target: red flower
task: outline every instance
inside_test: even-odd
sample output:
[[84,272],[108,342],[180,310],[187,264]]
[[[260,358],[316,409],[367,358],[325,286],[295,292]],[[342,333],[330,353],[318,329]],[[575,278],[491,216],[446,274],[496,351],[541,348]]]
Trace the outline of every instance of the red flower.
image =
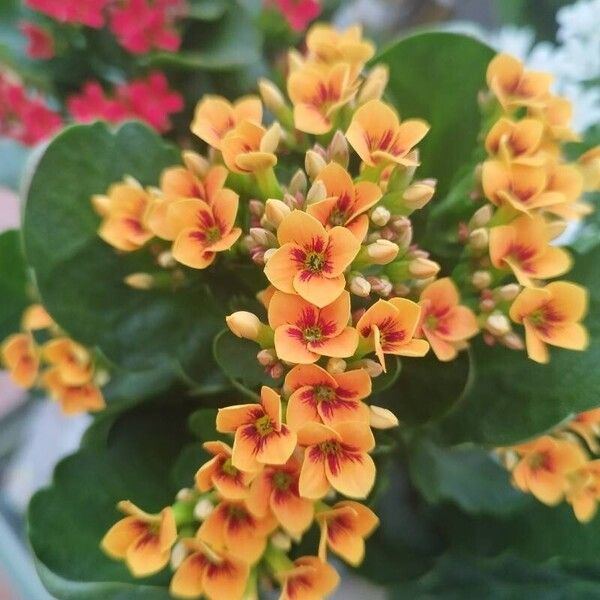
[[300,32],[304,31],[310,22],[314,20],[321,12],[321,5],[319,0],[268,0],[267,5],[273,6],[281,12],[293,30]]
[[126,0],[112,12],[110,26],[119,43],[130,52],[138,54],[146,53],[155,48],[173,51],[178,50],[180,43],[180,37],[173,27],[175,18],[184,13],[185,3],[181,0],[156,0],[152,2],[148,0]]
[[79,23],[94,28],[101,28],[105,21],[104,10],[112,0],[26,0],[27,6],[34,10],[47,15],[58,21],[66,23]]
[[98,119],[103,119],[110,122],[115,123],[126,119],[129,115],[127,108],[117,100],[108,97],[98,82],[91,81],[85,84],[81,93],[70,97],[67,101],[68,109],[74,119],[79,122],[89,122]]
[[51,59],[54,55],[54,39],[49,31],[31,22],[23,21],[20,25],[20,30],[27,38],[27,47],[26,52],[29,57],[36,59]]

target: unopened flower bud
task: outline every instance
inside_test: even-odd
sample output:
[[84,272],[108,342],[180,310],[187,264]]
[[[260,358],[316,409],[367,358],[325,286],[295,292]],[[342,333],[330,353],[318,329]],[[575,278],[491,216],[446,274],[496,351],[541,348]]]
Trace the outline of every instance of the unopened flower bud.
[[183,562],[187,556],[187,549],[183,541],[179,539],[171,549],[170,564],[172,570],[176,571]]
[[480,270],[475,272],[474,272],[471,278],[471,282],[474,287],[480,290],[487,288],[491,285],[492,279],[490,272],[485,270]]
[[163,268],[172,268],[177,265],[177,263],[172,254],[170,250],[165,250],[158,255],[157,259],[157,263]]
[[198,501],[194,507],[193,513],[197,520],[203,521],[214,511],[214,506],[212,502],[207,498],[203,498]]
[[411,288],[407,285],[403,283],[397,283],[393,285],[393,291],[394,295],[402,297],[405,297],[409,295],[411,291]]
[[186,168],[198,177],[203,178],[207,173],[210,167],[208,160],[196,152],[187,150],[182,153],[182,158]]
[[182,488],[177,492],[176,496],[176,500],[184,502],[188,502],[192,500],[194,497],[194,492],[189,488]]
[[277,245],[277,239],[273,233],[263,228],[259,227],[252,227],[249,231],[251,237],[256,244],[264,248],[269,248]]
[[439,264],[427,258],[417,257],[410,261],[408,268],[410,274],[416,279],[426,279],[437,276],[441,268]]
[[403,195],[403,199],[406,206],[412,210],[422,209],[431,199],[435,192],[435,180],[422,180],[424,181],[414,183],[406,189]]
[[470,220],[468,225],[470,230],[478,229],[487,225],[491,219],[493,215],[494,209],[491,204],[486,204],[477,210],[473,215]]
[[383,430],[397,427],[399,424],[398,418],[389,410],[385,408],[374,405],[370,405],[369,419],[370,425],[373,428]]
[[469,245],[473,248],[477,250],[482,250],[488,247],[489,241],[489,233],[487,229],[482,227],[474,230],[469,234]]
[[289,184],[288,189],[289,193],[293,195],[299,193],[303,195],[306,193],[307,188],[308,184],[306,175],[302,169],[298,169],[292,177]]
[[129,287],[140,290],[148,290],[152,288],[154,284],[154,277],[147,273],[138,272],[140,273],[134,273],[129,275],[124,278],[124,281]]
[[98,387],[102,387],[108,384],[111,379],[110,372],[105,369],[100,369],[95,371],[93,378],[94,384]]
[[389,225],[397,234],[396,237],[396,243],[404,250],[408,249],[412,242],[413,232],[411,220],[406,217],[402,216],[395,216],[390,220]]
[[380,206],[375,207],[371,213],[371,221],[379,227],[384,227],[390,221],[391,215],[390,211],[385,207],[380,205]]
[[371,100],[377,100],[382,98],[389,79],[389,71],[387,66],[383,64],[379,64],[372,68],[365,80],[358,95],[358,103],[363,104]]
[[270,542],[272,546],[278,549],[286,552],[290,550],[291,546],[291,539],[288,535],[281,531],[276,531],[270,538]]
[[280,110],[286,106],[286,103],[283,95],[279,88],[271,81],[265,78],[261,78],[258,83],[259,87],[259,91],[265,106],[276,116]]
[[230,330],[238,337],[256,341],[263,327],[263,325],[258,317],[253,313],[246,311],[237,311],[226,317],[226,322]]
[[273,365],[277,361],[277,357],[273,349],[262,349],[257,354],[257,359],[260,364],[265,367],[269,367]]
[[386,265],[395,259],[399,251],[398,245],[388,240],[380,239],[375,242],[370,244],[366,248],[370,264]]
[[383,368],[381,364],[377,361],[370,359],[363,359],[356,364],[367,371],[368,375],[372,378],[375,378],[379,376],[383,373]]
[[253,199],[248,202],[249,211],[251,215],[261,218],[264,213],[264,203],[259,200]]
[[305,169],[308,176],[311,180],[315,179],[327,164],[325,159],[318,153],[314,150],[307,150],[305,157]]
[[504,314],[500,313],[494,313],[487,317],[485,325],[487,330],[494,335],[499,337],[504,336],[511,331],[511,325],[508,319]]
[[265,264],[267,263],[270,258],[274,255],[277,250],[276,248],[269,248],[264,252],[263,256],[263,260]]
[[284,367],[282,363],[278,361],[274,364],[268,368],[268,372],[271,378],[276,379],[278,379],[282,377],[284,373]]
[[274,153],[277,149],[283,133],[280,124],[276,122],[271,125],[271,126],[265,133],[261,139],[259,147],[261,152]]
[[360,274],[350,275],[350,282],[349,289],[351,293],[357,296],[362,297],[367,297],[370,295],[371,287],[370,283]]
[[479,307],[482,313],[483,312],[492,312],[496,307],[496,305],[493,299],[489,298],[485,298],[480,302]]
[[519,351],[524,349],[525,345],[523,339],[515,332],[512,331],[502,337],[502,343],[510,349]]
[[306,199],[307,203],[310,204],[318,202],[325,199],[327,196],[327,190],[323,181],[319,180],[313,183],[307,194]]
[[302,68],[305,63],[305,61],[302,55],[299,51],[295,49],[288,50],[288,69],[290,73]]
[[267,220],[273,227],[278,228],[282,220],[291,213],[291,209],[282,200],[274,199],[267,199],[265,206],[265,215]]
[[327,157],[329,161],[333,161],[341,165],[342,167],[347,168],[349,161],[349,147],[345,135],[339,130],[337,130],[332,139],[327,150]]
[[515,283],[511,283],[501,287],[497,290],[498,298],[503,301],[512,302],[517,296],[521,292],[521,287]]
[[346,370],[347,366],[346,361],[340,358],[330,358],[326,365],[326,370],[331,374],[337,374],[342,373]]
[[370,283],[372,291],[381,297],[386,298],[390,296],[393,290],[393,286],[390,280],[385,276],[374,276],[368,278],[368,282]]

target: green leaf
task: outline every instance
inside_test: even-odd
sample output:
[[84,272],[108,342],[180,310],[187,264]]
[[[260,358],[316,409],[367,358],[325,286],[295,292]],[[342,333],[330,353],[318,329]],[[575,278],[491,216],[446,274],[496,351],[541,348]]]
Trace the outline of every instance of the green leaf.
[[403,422],[409,425],[421,424],[441,417],[461,398],[469,377],[470,368],[469,353],[463,352],[452,362],[440,362],[430,351],[427,356],[420,358],[402,358],[400,373],[394,384],[383,391],[372,396],[372,403],[390,409]]
[[379,394],[387,390],[395,384],[401,372],[402,366],[398,357],[389,354],[386,358],[386,363],[387,371],[372,380],[372,395]]
[[227,0],[192,0],[189,4],[186,16],[193,19],[197,19],[203,21],[214,21],[220,19],[225,13],[227,9]]
[[175,292],[167,289],[142,291],[130,288],[122,281],[127,274],[144,269],[148,260],[144,251],[121,255],[97,236],[99,220],[90,203],[92,194],[105,192],[112,183],[129,174],[145,185],[156,184],[162,169],[178,162],[178,154],[147,126],[132,121],[113,131],[102,123],[72,126],[61,133],[50,143],[38,162],[28,188],[24,224],[25,249],[29,263],[34,271],[44,305],[61,327],[82,344],[99,347],[106,357],[124,369],[135,370],[149,369],[178,359],[185,364],[199,355],[204,357],[204,371],[198,374],[197,380],[203,376],[211,377],[217,369],[211,359],[210,342],[223,323],[223,310],[213,298],[209,286],[216,289],[219,285],[209,275],[191,271],[192,284]]
[[256,343],[246,339],[238,338],[227,329],[222,331],[215,337],[213,349],[215,360],[227,377],[239,387],[255,390],[262,385],[277,387],[281,384],[283,378],[273,379],[258,362],[256,356],[260,348]]
[[[56,598],[75,600],[128,600],[133,598],[163,600],[169,598],[166,588],[169,578],[167,570],[146,580],[133,580],[122,562],[113,561],[102,553],[98,545],[105,532],[121,516],[114,507],[119,500],[128,499],[150,512],[155,512],[172,503],[179,483],[171,478],[172,468],[182,448],[192,440],[185,425],[192,406],[172,396],[155,403],[140,405],[115,419],[111,416],[101,416],[87,433],[86,441],[76,454],[65,459],[57,466],[52,485],[34,495],[29,508],[29,537],[42,581]],[[109,421],[108,432],[104,422]]]
[[150,61],[152,65],[194,70],[198,69],[211,70],[229,70],[247,66],[259,62],[262,40],[252,18],[244,8],[235,3],[218,22],[205,23],[197,22],[192,24],[186,32],[183,48],[177,53],[160,52],[152,55]]
[[431,126],[431,130],[419,145],[421,161],[418,177],[432,177],[438,180],[436,197],[441,199],[445,196],[456,173],[469,160],[476,145],[481,119],[477,101],[478,92],[485,87],[485,74],[487,66],[495,52],[483,43],[465,35],[443,32],[427,32],[413,35],[400,40],[382,51],[372,62],[388,64],[390,75],[388,89],[390,98],[403,119],[414,117],[425,119]]
[[0,342],[7,336],[20,330],[20,325],[22,313],[29,304],[28,293],[27,267],[22,253],[20,232],[16,230],[4,231],[0,236]]
[[471,445],[447,448],[442,447],[427,437],[419,437],[411,443],[409,450],[409,471],[413,483],[429,504],[436,504],[448,501],[454,503],[466,512],[480,514],[508,514],[522,507],[532,499],[518,491],[511,485],[509,473],[491,457],[489,451]]
[[527,359],[525,352],[513,351],[500,346],[489,347],[480,340],[473,343],[472,350],[474,378],[461,404],[448,417],[442,425],[448,441],[454,443],[469,441],[498,446],[512,444],[540,434],[566,419],[600,404],[598,393],[600,386],[600,302],[600,247],[584,255],[575,255],[575,267],[565,278],[587,287],[590,295],[589,315],[584,322],[590,332],[591,344],[586,352],[577,352],[551,347],[551,362],[544,366]]
[[471,598],[484,598],[488,600],[505,600],[521,598],[552,600],[559,600],[569,598],[593,598],[597,596],[600,583],[600,579],[596,573],[579,573],[574,569],[537,565],[508,556],[494,559],[484,559],[448,553],[438,559],[433,569],[416,581],[397,585],[388,589],[388,599],[393,600],[433,599],[440,600],[461,600]]
[[[217,409],[211,408],[203,408],[196,411],[190,415],[188,422],[189,429],[192,433],[201,443],[214,440],[223,440],[230,444],[232,437],[225,434],[220,433],[216,431],[216,423]],[[235,404],[231,400],[228,404]]]

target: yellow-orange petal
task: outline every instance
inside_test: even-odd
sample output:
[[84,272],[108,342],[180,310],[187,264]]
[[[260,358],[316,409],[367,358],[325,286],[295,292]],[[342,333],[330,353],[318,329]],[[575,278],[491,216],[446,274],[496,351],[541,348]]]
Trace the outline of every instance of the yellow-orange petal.
[[128,548],[141,536],[148,532],[148,523],[136,516],[127,516],[116,523],[112,526],[102,539],[101,546],[106,553],[116,559],[124,559]]
[[178,598],[191,599],[200,597],[204,591],[203,584],[203,576],[206,570],[207,562],[205,557],[201,553],[197,552],[192,554],[186,558],[176,570],[171,580],[169,590],[171,595]]
[[357,330],[352,327],[345,327],[339,334],[333,337],[325,338],[318,342],[309,342],[307,346],[309,350],[324,356],[335,358],[347,358],[353,355],[356,351],[359,341],[359,335]]
[[145,533],[137,539],[128,547],[125,560],[130,571],[136,577],[145,577],[161,570],[167,565],[170,559],[170,551],[161,550],[161,545],[158,536],[152,533]]
[[[308,278],[305,276],[305,272],[296,270],[293,280],[292,291],[296,293],[309,302],[317,307],[322,308],[332,303],[341,295],[344,290],[346,282],[344,275],[341,274],[334,277],[326,277],[321,274],[315,274]],[[283,291],[288,291],[281,288],[279,288]],[[271,262],[271,258],[267,265]]]
[[218,432],[227,433],[236,431],[242,425],[251,421],[254,411],[262,411],[262,405],[255,403],[236,405],[219,409],[216,418],[216,428]]
[[285,243],[270,257],[265,266],[264,272],[269,281],[274,287],[283,292],[290,294],[295,294],[295,289],[293,284],[295,275],[298,273],[298,264],[293,260],[292,253],[297,246],[292,243]]
[[298,328],[288,325],[281,325],[275,329],[274,338],[274,343],[277,356],[281,359],[292,363],[301,364],[310,364],[316,362],[320,355],[309,350],[306,344],[302,339],[302,333]]

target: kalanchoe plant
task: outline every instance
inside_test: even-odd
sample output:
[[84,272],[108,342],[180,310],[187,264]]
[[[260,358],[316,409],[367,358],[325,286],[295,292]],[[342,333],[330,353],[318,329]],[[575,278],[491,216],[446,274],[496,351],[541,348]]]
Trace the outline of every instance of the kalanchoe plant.
[[[59,135],[40,158],[29,185],[23,235],[42,304],[27,311],[22,329],[3,345],[3,358],[15,381],[27,386],[39,381],[69,410],[102,408],[71,388],[99,385],[109,410],[98,416],[79,453],[59,466],[53,486],[35,496],[30,509],[30,537],[45,582],[57,597],[117,597],[132,591],[158,598],[256,599],[259,590],[279,586],[281,598],[324,598],[336,588],[340,578],[328,557],[333,554],[383,584],[412,580],[405,590],[427,591],[441,578],[460,552],[487,575],[500,567],[487,559],[512,551],[516,567],[559,556],[564,527],[594,537],[560,508],[546,540],[535,531],[523,542],[523,524],[536,521],[544,509],[521,492],[529,492],[544,504],[571,503],[580,522],[593,518],[597,500],[597,374],[593,373],[599,304],[594,256],[580,256],[550,243],[564,230],[566,219],[582,219],[590,210],[581,193],[598,188],[598,150],[592,147],[573,162],[565,159],[564,143],[577,141],[569,126],[568,104],[551,94],[549,78],[460,35],[424,33],[404,40],[379,55],[357,26],[341,32],[319,23],[308,31],[305,51],[290,50],[285,93],[268,79],[259,80],[260,95],[232,100],[210,94],[199,100],[189,129],[208,150],[175,152],[140,124],[127,124],[113,133],[101,124],[74,127]],[[67,562],[48,541],[63,534],[60,523],[68,523]],[[435,99],[418,89],[427,68],[437,89]],[[92,492],[96,477],[107,481],[102,493]],[[38,338],[39,320],[54,338]],[[548,281],[570,272],[574,279]],[[576,558],[591,559],[581,547]],[[25,305],[22,292],[12,305]],[[503,466],[512,471],[515,491]]]

